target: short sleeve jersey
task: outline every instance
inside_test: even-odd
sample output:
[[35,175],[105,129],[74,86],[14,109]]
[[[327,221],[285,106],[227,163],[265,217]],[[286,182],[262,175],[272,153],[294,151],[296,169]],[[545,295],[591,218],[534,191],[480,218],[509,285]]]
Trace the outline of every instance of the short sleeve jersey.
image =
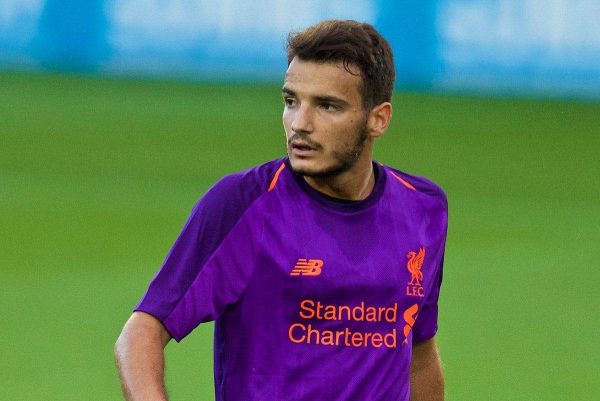
[[430,181],[375,163],[376,183],[369,197],[361,201],[342,201],[330,198],[312,189],[301,176],[292,171],[285,157],[224,178],[215,184],[196,205],[178,238],[136,309],[157,317],[176,341],[180,341],[201,323],[215,320],[215,394],[218,401],[279,400],[294,401],[409,400],[409,372],[412,344],[432,338],[437,330],[438,301],[447,227],[447,203],[443,191]]

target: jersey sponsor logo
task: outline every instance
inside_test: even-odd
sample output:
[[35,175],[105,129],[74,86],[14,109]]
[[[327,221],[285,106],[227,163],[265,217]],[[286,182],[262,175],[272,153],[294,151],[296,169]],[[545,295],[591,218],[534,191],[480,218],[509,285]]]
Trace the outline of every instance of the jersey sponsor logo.
[[408,338],[416,320],[418,312],[418,304],[415,304],[404,311],[403,317],[406,324],[405,325],[403,330],[404,338],[405,336],[403,343],[406,344],[408,343]]
[[[343,305],[328,304],[312,299],[305,299],[300,302],[297,320],[288,327],[288,340],[295,344],[300,344],[362,348],[395,348],[399,346],[408,344],[410,334],[416,322],[419,309],[419,305],[416,303],[406,309],[400,318],[398,302],[387,306],[371,305],[364,301],[351,305]],[[402,332],[397,328],[404,322]],[[402,333],[404,337],[401,345]]]
[[290,325],[288,331],[288,339],[295,344],[307,344],[312,345],[363,348],[371,347],[376,348],[397,348],[400,337],[396,326],[398,319],[398,304],[394,303],[388,306],[370,305],[363,301],[353,305],[334,305],[311,299],[303,299],[299,305],[298,320]]
[[423,272],[421,271],[423,264],[426,252],[424,247],[420,247],[419,252],[409,251],[406,257],[409,259],[407,263],[407,268],[411,276],[411,280],[407,283],[406,290],[406,296],[425,297],[424,290],[422,285],[422,281],[424,277]]
[[324,263],[323,260],[317,259],[308,259],[300,258],[296,263],[291,272],[289,276],[318,276],[321,274]]

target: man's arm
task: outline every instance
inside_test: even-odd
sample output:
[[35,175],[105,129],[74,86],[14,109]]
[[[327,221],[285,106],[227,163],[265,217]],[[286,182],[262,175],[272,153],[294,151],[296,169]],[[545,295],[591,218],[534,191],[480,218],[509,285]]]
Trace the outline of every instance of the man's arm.
[[126,400],[131,401],[143,400],[148,401],[167,401],[167,396],[164,384],[164,348],[171,338],[168,332],[159,320],[148,314],[141,312],[134,312],[125,325],[115,345],[115,352],[116,362],[120,377],[122,387]]
[[414,344],[412,350],[412,357],[410,369],[410,382],[411,388],[410,401],[444,401],[444,382],[440,357],[434,340],[433,338],[422,342]]

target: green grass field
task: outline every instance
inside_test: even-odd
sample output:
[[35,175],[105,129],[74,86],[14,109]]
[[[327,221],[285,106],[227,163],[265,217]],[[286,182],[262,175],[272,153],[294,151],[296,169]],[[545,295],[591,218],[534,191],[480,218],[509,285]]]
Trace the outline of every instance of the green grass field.
[[[119,331],[173,242],[195,201],[221,176],[280,156],[285,152],[279,86],[225,86],[201,84],[112,80],[78,77],[0,73],[0,354],[1,400],[119,400],[120,390],[114,366],[112,348]],[[600,104],[397,93],[394,100],[394,123],[375,151],[377,160],[409,172],[429,177],[445,187],[451,205],[438,341],[444,359],[448,401],[478,400],[597,400],[599,396],[600,268]],[[181,343],[167,346],[167,384],[173,400],[212,400],[212,325],[204,325]]]

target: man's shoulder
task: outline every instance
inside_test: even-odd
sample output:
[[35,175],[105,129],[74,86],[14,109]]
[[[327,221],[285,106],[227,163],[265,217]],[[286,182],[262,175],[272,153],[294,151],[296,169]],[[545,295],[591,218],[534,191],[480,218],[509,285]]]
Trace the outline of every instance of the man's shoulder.
[[214,184],[204,195],[201,200],[201,203],[208,204],[210,209],[217,208],[233,209],[232,208],[243,210],[249,207],[255,200],[268,191],[269,186],[277,172],[284,162],[285,158],[277,159],[237,172],[225,175]]
[[400,184],[405,188],[421,195],[435,199],[443,203],[444,206],[447,207],[447,198],[444,190],[439,185],[427,178],[420,176],[411,174],[386,165],[382,166],[385,168],[391,177],[390,178]]
[[244,193],[249,196],[262,194],[268,190],[269,186],[278,170],[285,162],[285,158],[280,158],[237,172],[229,174],[224,176],[214,184],[211,190],[217,189],[228,193]]

